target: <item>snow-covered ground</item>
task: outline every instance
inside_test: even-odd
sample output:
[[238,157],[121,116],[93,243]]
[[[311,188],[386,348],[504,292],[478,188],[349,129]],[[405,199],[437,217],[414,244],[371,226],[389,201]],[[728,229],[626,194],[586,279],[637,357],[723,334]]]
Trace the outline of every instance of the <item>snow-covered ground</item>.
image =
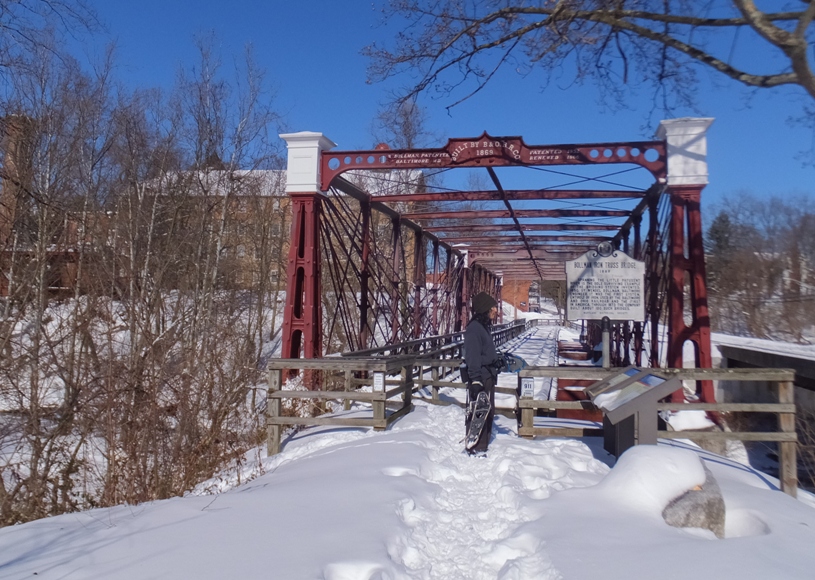
[[[815,568],[815,499],[802,491],[798,501],[777,491],[777,481],[755,470],[680,441],[631,449],[615,464],[597,438],[525,440],[516,437],[514,421],[498,416],[488,457],[475,459],[462,453],[463,410],[456,406],[435,406],[417,401],[416,410],[382,433],[360,429],[318,428],[302,430],[287,441],[281,455],[246,460],[241,472],[227,472],[185,497],[139,505],[108,508],[44,519],[0,530],[0,578],[91,579],[320,579],[324,580],[495,579],[673,578],[811,579]],[[660,515],[668,501],[705,480],[701,460],[710,468],[722,488],[727,510],[725,539],[716,539],[710,531],[669,527]],[[554,342],[557,328],[542,327],[513,347],[524,358],[546,357],[541,348]],[[514,375],[500,376],[500,383],[513,385]]]

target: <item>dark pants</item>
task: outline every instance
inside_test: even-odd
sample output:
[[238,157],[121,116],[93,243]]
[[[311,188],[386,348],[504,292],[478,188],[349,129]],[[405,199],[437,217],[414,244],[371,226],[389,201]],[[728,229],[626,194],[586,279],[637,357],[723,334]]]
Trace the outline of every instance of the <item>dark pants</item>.
[[[486,451],[490,440],[494,415],[495,403],[495,379],[489,375],[482,386],[475,386],[471,383],[467,384],[469,401],[474,402],[479,394],[482,390],[487,392],[489,397],[491,408],[477,444],[470,450],[474,452]],[[465,417],[465,433],[469,431],[470,422],[471,418],[468,410]]]

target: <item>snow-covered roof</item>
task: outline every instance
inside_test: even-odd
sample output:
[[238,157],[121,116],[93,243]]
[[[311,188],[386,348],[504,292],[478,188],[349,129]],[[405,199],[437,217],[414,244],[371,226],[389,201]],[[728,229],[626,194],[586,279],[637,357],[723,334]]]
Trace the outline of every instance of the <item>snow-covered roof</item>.
[[286,170],[201,170],[196,171],[168,173],[145,183],[147,190],[157,194],[167,194],[175,188],[183,185],[188,193],[211,196],[281,196],[285,195]]
[[745,349],[777,355],[815,361],[815,345],[811,344],[805,345],[780,341],[736,336],[719,333],[711,333],[711,342],[714,347],[718,347],[719,345]]

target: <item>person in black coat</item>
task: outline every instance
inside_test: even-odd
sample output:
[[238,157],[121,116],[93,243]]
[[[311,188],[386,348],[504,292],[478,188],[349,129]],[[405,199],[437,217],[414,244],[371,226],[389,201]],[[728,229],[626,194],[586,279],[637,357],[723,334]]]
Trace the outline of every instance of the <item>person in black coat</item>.
[[[487,450],[491,434],[495,403],[495,385],[497,380],[499,356],[490,332],[491,322],[497,315],[497,302],[487,293],[481,292],[472,299],[472,317],[465,330],[463,346],[464,354],[464,359],[469,377],[467,385],[469,402],[474,402],[480,392],[486,391],[489,397],[491,408],[480,437],[475,446],[468,451],[472,453],[483,452]],[[466,413],[465,426],[468,431],[471,415],[469,407]]]

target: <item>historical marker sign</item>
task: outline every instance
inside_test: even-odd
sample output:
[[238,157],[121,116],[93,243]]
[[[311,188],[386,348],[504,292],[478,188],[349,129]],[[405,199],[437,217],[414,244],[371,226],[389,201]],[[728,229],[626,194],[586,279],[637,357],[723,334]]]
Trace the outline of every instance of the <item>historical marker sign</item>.
[[613,320],[623,320],[644,321],[644,280],[645,264],[630,257],[620,251],[614,251],[608,256],[602,256],[596,251],[589,251],[582,256],[566,263],[567,289],[567,316],[569,320],[594,320],[606,317]]

